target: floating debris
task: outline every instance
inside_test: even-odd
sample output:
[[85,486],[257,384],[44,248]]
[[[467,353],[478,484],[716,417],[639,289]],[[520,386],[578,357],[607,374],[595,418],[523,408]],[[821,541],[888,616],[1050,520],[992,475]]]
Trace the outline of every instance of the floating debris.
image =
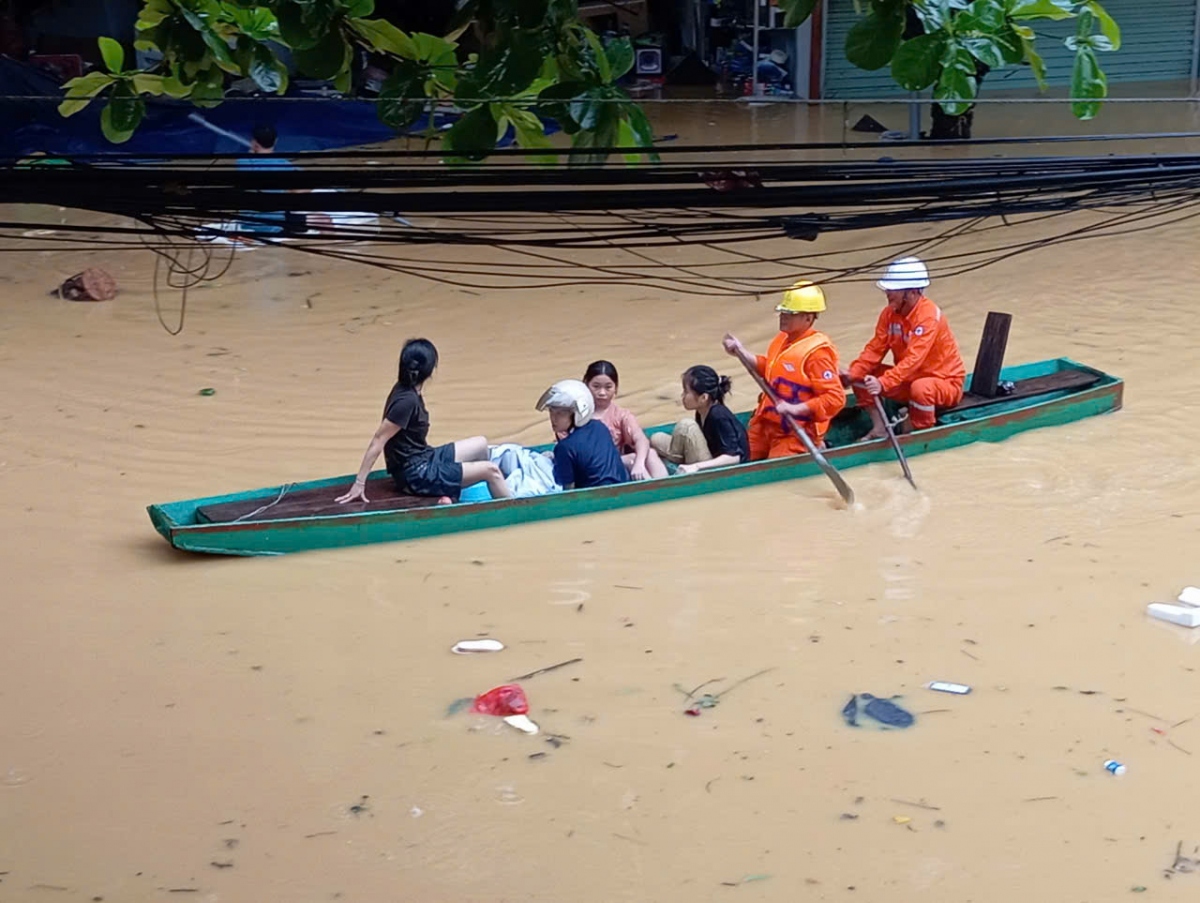
[[456,654],[467,654],[493,652],[502,651],[505,647],[503,643],[497,640],[489,638],[483,639],[458,641],[450,650]]
[[869,693],[853,694],[840,713],[849,726],[859,727],[859,714],[866,715],[886,727],[902,729],[911,726],[915,721],[915,717],[892,700],[901,698],[897,696],[888,699],[877,697]]

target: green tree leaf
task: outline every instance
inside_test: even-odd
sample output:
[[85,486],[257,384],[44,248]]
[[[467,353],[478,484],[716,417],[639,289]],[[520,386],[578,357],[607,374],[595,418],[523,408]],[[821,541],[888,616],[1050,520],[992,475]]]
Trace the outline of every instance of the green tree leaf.
[[161,95],[165,92],[164,79],[161,75],[140,72],[133,75],[131,79],[133,88],[136,93],[157,96]]
[[361,18],[369,16],[373,14],[375,10],[375,0],[342,0],[343,13],[349,18]]
[[546,21],[548,10],[548,0],[491,0],[491,5],[498,21],[508,26],[520,28],[534,28],[539,27]]
[[1046,77],[1046,69],[1044,61],[1035,49],[1035,33],[1031,27],[1019,25],[1012,25],[1013,31],[1020,41],[1023,49],[1023,57],[1030,65],[1040,90],[1045,90],[1047,86]]
[[621,105],[620,112],[622,116],[623,123],[627,121],[632,133],[635,145],[647,149],[648,154],[646,155],[651,162],[661,162],[660,154],[653,150],[654,141],[652,128],[643,110],[636,103],[628,102]]
[[1007,13],[1004,0],[974,0],[968,8],[974,20],[979,23],[980,28],[988,32],[996,32],[1003,28],[1006,21]]
[[605,53],[608,58],[612,82],[616,82],[631,70],[635,62],[634,52],[631,40],[627,37],[620,37],[609,42],[605,47]]
[[144,4],[135,23],[135,30],[144,31],[155,27],[168,17],[174,14],[175,9],[169,0],[145,0]]
[[[621,119],[618,125],[617,142],[618,146],[624,148],[628,148],[636,146],[636,140],[631,127],[625,119]],[[643,155],[636,153],[631,153],[627,152],[622,154],[624,161],[629,164],[637,164],[641,162]]]
[[1075,116],[1082,120],[1090,120],[1098,113],[1107,94],[1107,79],[1094,52],[1090,47],[1084,46],[1077,51],[1073,67],[1071,85],[1072,110]]
[[239,7],[227,7],[227,11],[240,32],[245,36],[261,42],[278,39],[279,31],[277,19],[271,11],[264,7],[257,7],[250,9]]
[[211,24],[199,14],[188,9],[182,9],[182,15],[200,37],[205,45],[211,53],[216,64],[231,74],[240,75],[242,70],[233,58],[227,40],[215,31]]
[[779,6],[786,12],[784,26],[789,29],[798,27],[810,17],[820,0],[779,0]]
[[890,63],[900,45],[904,24],[904,17],[892,18],[882,18],[872,11],[853,25],[847,34],[845,45],[845,51],[848,61],[859,68],[870,71],[879,70]]
[[602,83],[607,84],[613,80],[612,70],[602,42],[598,36],[589,28],[581,27],[584,37],[591,49],[596,70]]
[[317,45],[325,36],[328,29],[328,22],[324,27],[316,28],[311,26],[305,15],[305,5],[297,0],[281,0],[274,8],[280,35],[284,43],[295,51],[310,49]]
[[254,43],[252,54],[248,70],[249,75],[261,90],[271,93],[283,94],[287,91],[288,77],[288,70],[281,62],[267,45],[260,43]]
[[109,74],[97,71],[93,71],[83,76],[74,78],[64,84],[64,93],[65,99],[58,105],[58,112],[64,117],[68,117],[84,109],[93,98],[116,80]]
[[947,24],[950,20],[950,9],[947,0],[914,0],[913,7],[927,34],[931,34],[941,31],[946,28]]
[[991,68],[1001,68],[1006,64],[1003,51],[999,43],[993,37],[963,37],[961,41],[962,46],[966,48],[974,58]]
[[1087,7],[1095,16],[1100,25],[1101,33],[1110,42],[1112,50],[1119,50],[1121,45],[1121,31],[1117,23],[1097,0],[1091,0]]
[[341,71],[348,66],[350,55],[350,48],[339,29],[330,28],[317,44],[307,49],[294,51],[294,59],[299,70],[308,76],[316,79],[331,80],[335,79]]
[[582,127],[572,114],[571,110],[574,102],[588,91],[589,87],[585,81],[563,81],[545,88],[538,96],[538,106],[542,114],[556,121],[567,135],[572,135]]
[[[548,149],[553,147],[552,141],[545,133],[544,125],[538,116],[530,110],[511,104],[496,104],[493,108],[499,128],[503,128],[505,121],[513,126],[517,146],[527,149]],[[555,162],[557,158],[553,155],[538,155],[527,158],[530,162],[539,163]]]
[[445,133],[444,146],[449,154],[467,160],[481,160],[494,150],[498,137],[498,125],[487,104],[475,108],[464,115]]
[[622,105],[621,111],[624,117],[628,120],[638,147],[652,148],[654,144],[653,131],[645,112],[635,103],[630,102]]
[[106,138],[113,143],[123,143],[131,137],[144,116],[145,108],[143,100],[133,90],[129,80],[120,80],[115,85],[107,103],[102,111],[100,119],[101,129]]
[[411,60],[401,60],[396,66],[381,87],[378,113],[379,119],[389,126],[398,130],[405,130],[420,117],[426,105],[423,88],[428,72],[426,66]]
[[1071,3],[1060,0],[1017,0],[1009,9],[1008,14],[1011,19],[1030,19],[1045,18],[1055,20],[1069,19],[1075,15]]
[[925,34],[903,42],[897,50],[891,62],[891,69],[894,80],[902,87],[910,91],[920,91],[932,85],[936,79],[941,68],[941,60],[945,45],[945,37],[940,34]]
[[1024,50],[1020,39],[1010,25],[1007,23],[993,38],[1000,48],[1004,61],[1008,65],[1016,65],[1024,62],[1025,58]]
[[175,74],[168,74],[163,77],[163,87],[164,93],[173,98],[180,99],[190,96],[192,91],[192,85],[185,85]]
[[349,22],[351,28],[371,46],[374,50],[410,59],[418,59],[418,53],[416,45],[410,36],[389,22],[379,19],[351,18]]
[[102,36],[97,39],[102,58],[109,72],[117,74],[123,71],[125,54],[122,45],[114,39]]
[[933,96],[948,115],[955,116],[964,114],[970,107],[977,94],[978,83],[975,74],[975,59],[967,49],[951,41],[947,46],[943,59],[943,69],[934,89]]
[[212,67],[198,72],[196,80],[191,89],[190,98],[193,103],[203,108],[211,108],[219,105],[224,98],[224,77],[220,68]]

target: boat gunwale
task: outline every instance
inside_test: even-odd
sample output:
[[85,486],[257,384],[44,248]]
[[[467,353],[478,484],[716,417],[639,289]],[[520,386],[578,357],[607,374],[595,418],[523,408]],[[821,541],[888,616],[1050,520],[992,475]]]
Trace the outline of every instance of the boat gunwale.
[[[251,492],[267,497],[287,485],[212,497],[151,505],[146,508],[156,529],[173,544],[176,535],[200,538],[207,534],[230,534],[276,529],[287,531],[299,525],[343,526],[349,528],[382,520],[419,522],[454,520],[479,514],[483,505],[490,511],[537,507],[552,498],[561,499],[566,493],[510,499],[490,499],[462,504],[255,520],[181,524],[166,509],[185,505],[193,515],[202,506],[245,498]],[[646,493],[664,494],[658,501],[669,501],[701,494],[687,491],[703,484],[728,479],[732,474],[743,475],[749,480],[743,488],[789,479],[763,480],[762,476],[811,464],[811,455],[805,454],[736,464],[660,479],[568,490],[571,498],[636,497]],[[1051,390],[1045,394],[1056,396],[1039,400],[1034,395],[1014,409],[943,424],[922,431],[898,436],[902,447],[930,443],[973,426],[1007,423],[1010,418],[1024,419],[1048,407],[1071,405],[1092,397],[1123,393],[1123,379],[1068,358],[1052,358],[1016,367],[1060,365],[1054,372],[1068,369],[1097,374],[1102,381],[1076,390]],[[866,452],[874,454],[888,450],[888,439],[855,442],[824,451],[826,459],[835,461]],[[353,474],[298,483],[303,487],[336,486],[351,481]],[[220,548],[219,553],[256,555],[285,554],[260,551],[241,553]],[[1111,410],[1120,410],[1120,399]],[[665,424],[650,431],[670,428]]]

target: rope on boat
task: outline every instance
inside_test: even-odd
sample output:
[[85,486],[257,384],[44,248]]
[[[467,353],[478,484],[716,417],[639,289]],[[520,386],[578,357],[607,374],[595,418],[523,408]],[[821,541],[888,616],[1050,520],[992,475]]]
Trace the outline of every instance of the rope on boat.
[[287,491],[295,485],[294,483],[286,483],[281,488],[278,497],[273,501],[235,519],[230,523],[237,523],[254,517],[268,510],[278,504],[283,498]]

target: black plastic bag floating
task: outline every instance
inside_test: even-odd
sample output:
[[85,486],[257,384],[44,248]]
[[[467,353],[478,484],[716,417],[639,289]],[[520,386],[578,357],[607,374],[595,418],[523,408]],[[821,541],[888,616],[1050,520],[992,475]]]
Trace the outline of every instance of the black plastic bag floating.
[[867,716],[887,728],[905,729],[916,721],[913,715],[892,700],[900,698],[895,696],[889,699],[880,698],[868,693],[854,694],[842,709],[842,716],[848,725],[854,727],[860,726],[858,718],[860,714]]

